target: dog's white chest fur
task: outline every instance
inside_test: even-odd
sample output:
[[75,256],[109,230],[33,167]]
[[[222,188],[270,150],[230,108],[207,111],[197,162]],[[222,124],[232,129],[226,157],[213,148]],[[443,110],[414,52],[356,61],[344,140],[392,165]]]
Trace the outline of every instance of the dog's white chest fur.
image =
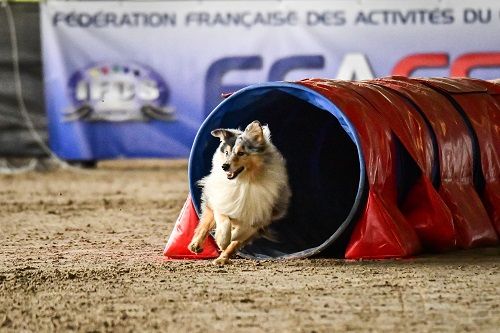
[[238,223],[249,225],[256,228],[261,228],[270,224],[272,219],[273,209],[280,195],[289,195],[282,193],[283,189],[287,187],[288,181],[286,174],[285,162],[280,158],[276,158],[267,165],[265,171],[256,179],[251,180],[245,177],[238,177],[238,179],[231,180],[227,179],[226,174],[220,170],[219,162],[215,161],[211,174],[204,178],[200,183],[204,188],[204,193],[209,204],[213,209],[219,213],[227,216]]

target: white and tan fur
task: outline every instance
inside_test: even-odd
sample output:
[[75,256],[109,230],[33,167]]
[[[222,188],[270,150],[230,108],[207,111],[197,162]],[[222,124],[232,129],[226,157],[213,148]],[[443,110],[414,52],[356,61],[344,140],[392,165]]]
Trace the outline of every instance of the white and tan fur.
[[254,121],[246,127],[245,131],[230,129],[219,129],[212,131],[212,135],[219,138],[221,142],[213,157],[211,173],[198,182],[203,187],[202,200],[202,217],[189,246],[190,252],[199,253],[202,249],[202,245],[210,230],[215,226],[215,239],[221,251],[220,256],[213,262],[218,265],[223,265],[229,262],[229,258],[241,247],[265,231],[272,222],[285,216],[291,194],[289,186],[285,162],[283,157],[271,141],[270,129],[266,126],[261,126],[258,121]]

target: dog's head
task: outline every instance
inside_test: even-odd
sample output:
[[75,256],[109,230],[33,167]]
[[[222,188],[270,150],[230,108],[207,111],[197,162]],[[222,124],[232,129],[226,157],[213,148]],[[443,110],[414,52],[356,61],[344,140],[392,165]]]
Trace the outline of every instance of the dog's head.
[[244,172],[250,176],[255,175],[260,171],[264,164],[263,156],[267,149],[270,143],[269,139],[270,135],[269,130],[267,126],[263,126],[257,121],[253,121],[243,131],[235,129],[217,129],[210,132],[214,137],[218,137],[221,141],[216,153],[216,160],[226,175],[228,179],[234,179]]

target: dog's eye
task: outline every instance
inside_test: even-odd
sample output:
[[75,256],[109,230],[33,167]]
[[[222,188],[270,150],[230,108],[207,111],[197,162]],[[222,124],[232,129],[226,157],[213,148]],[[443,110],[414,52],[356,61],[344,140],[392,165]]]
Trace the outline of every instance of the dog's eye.
[[237,156],[241,156],[245,155],[245,153],[241,151],[237,153]]
[[225,151],[225,156],[228,156],[229,153],[227,152],[229,151]]

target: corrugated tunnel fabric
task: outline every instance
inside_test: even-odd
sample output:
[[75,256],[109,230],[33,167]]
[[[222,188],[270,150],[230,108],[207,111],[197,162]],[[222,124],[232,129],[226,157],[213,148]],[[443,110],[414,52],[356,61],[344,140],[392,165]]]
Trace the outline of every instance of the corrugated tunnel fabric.
[[192,148],[189,164],[189,179],[193,205],[199,214],[201,192],[195,183],[210,172],[212,156],[219,142],[209,134],[215,128],[242,128],[255,119],[270,126],[273,141],[286,159],[293,194],[289,212],[286,218],[271,226],[279,242],[259,239],[242,249],[239,255],[250,258],[296,258],[317,255],[353,258],[383,258],[412,256],[422,251],[441,251],[499,244],[495,229],[499,230],[499,205],[500,87],[490,82],[468,79],[414,79],[392,77],[360,82],[308,79],[293,83],[277,82],[250,86],[231,95],[214,110],[200,128]]
[[422,83],[434,88],[449,99],[464,118],[470,129],[471,136],[475,145],[474,154],[474,183],[479,194],[498,235],[500,235],[500,120],[500,106],[488,92],[488,84],[481,81],[476,81],[468,79],[454,80],[443,78],[418,80]]
[[454,226],[457,234],[457,243],[460,248],[468,248],[496,244],[498,240],[487,213],[474,186],[473,177],[473,166],[474,154],[473,139],[465,121],[449,100],[432,89],[416,80],[400,77],[389,79],[375,80],[379,84],[396,90],[412,101],[425,118],[429,121],[438,143],[437,157],[439,161],[440,175],[438,189],[441,196],[452,213]]
[[[432,251],[445,251],[456,247],[456,239],[452,216],[450,211],[432,184],[438,179],[439,168],[435,160],[435,143],[432,132],[424,119],[411,104],[402,97],[389,89],[365,82],[350,82],[348,87],[364,98],[372,105],[378,116],[377,121],[385,121],[390,128],[393,139],[398,147],[395,170],[399,186],[398,199],[399,208],[404,216],[415,230],[425,249]],[[404,146],[403,150],[399,145]]]
[[396,163],[395,158],[397,148],[388,123],[381,119],[371,105],[363,98],[349,89],[350,84],[340,81],[312,80],[305,80],[298,82],[319,92],[337,105],[352,122],[359,134],[366,168],[369,187],[369,191],[367,203],[355,227],[349,244],[345,253],[345,258],[371,258],[404,257],[412,255],[420,251],[421,246],[414,229],[403,215],[398,206],[398,197]]

